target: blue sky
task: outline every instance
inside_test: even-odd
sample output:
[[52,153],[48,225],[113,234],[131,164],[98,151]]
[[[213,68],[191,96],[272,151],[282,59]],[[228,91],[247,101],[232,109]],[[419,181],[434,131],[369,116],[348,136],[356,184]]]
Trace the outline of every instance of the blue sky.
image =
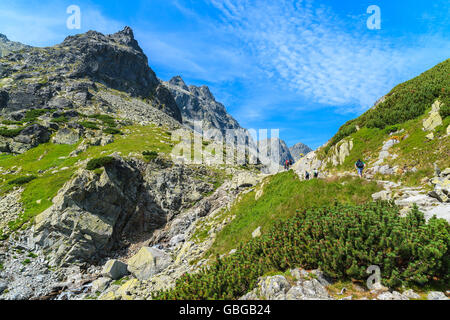
[[[396,85],[417,75],[450,57],[450,2],[446,0],[362,0],[358,1],[318,0],[276,0],[215,0],[79,1],[22,0],[10,1],[0,0],[0,31],[13,40],[36,46],[49,46],[63,41],[66,36],[92,29],[105,33],[113,33],[128,25],[134,29],[135,35],[148,57],[150,65],[161,79],[168,80],[175,75],[181,75],[188,84],[208,85],[216,97],[240,123],[243,127],[257,129],[280,128],[280,135],[290,146],[300,141],[316,148],[325,143],[345,121],[356,117],[372,106],[374,102]],[[81,30],[67,30],[66,25],[66,8],[74,3],[82,9]],[[381,30],[368,30],[366,23],[369,15],[366,8],[376,4],[381,10]]]

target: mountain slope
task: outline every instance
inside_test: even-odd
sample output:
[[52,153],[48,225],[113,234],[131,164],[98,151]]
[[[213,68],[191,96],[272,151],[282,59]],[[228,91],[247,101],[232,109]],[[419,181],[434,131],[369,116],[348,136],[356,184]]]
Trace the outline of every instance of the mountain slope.
[[110,35],[106,35],[93,31],[78,35],[67,37],[64,42],[53,47],[43,48],[29,48],[11,54],[0,59],[0,109],[3,114],[23,109],[59,106],[66,107],[72,104],[83,106],[93,96],[88,91],[97,89],[97,83],[102,84],[108,88],[127,93],[132,97],[143,99],[177,120],[181,122],[181,115],[173,98],[165,87],[160,83],[152,69],[148,65],[147,58],[134,38],[133,31],[127,26],[120,32]]
[[18,42],[14,42],[9,40],[6,35],[0,33],[0,58],[9,54],[12,52],[17,51],[24,49],[31,48],[31,47]]

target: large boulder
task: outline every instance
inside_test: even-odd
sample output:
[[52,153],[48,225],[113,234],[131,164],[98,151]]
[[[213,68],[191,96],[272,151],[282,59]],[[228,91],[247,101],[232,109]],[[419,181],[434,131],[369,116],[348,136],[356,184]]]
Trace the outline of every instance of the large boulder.
[[53,205],[35,218],[35,230],[31,241],[44,248],[51,265],[61,265],[69,263],[87,262],[95,263],[120,245],[125,228],[133,229],[137,232],[155,229],[165,222],[164,214],[152,200],[149,195],[143,188],[143,181],[141,173],[134,165],[118,158],[106,166],[104,172],[100,175],[84,169],[80,169],[72,180],[66,183],[53,200]]
[[423,129],[426,131],[431,131],[443,124],[442,119],[439,113],[439,112],[441,104],[437,99],[433,105],[428,117],[423,122]]
[[52,141],[53,143],[58,144],[63,144],[72,145],[77,143],[81,137],[82,133],[81,134],[80,130],[66,128],[62,128],[57,132]]
[[38,124],[34,124],[21,131],[19,135],[12,139],[9,143],[9,149],[12,153],[21,154],[39,145],[39,144],[48,142],[50,139],[50,133],[48,128]]
[[128,265],[120,261],[114,259],[106,261],[108,262],[103,266],[102,274],[103,276],[108,277],[114,280],[120,279],[128,274],[127,266]]
[[173,262],[170,256],[162,251],[155,248],[147,247],[142,247],[137,254],[132,257],[128,260],[128,271],[140,280],[146,280],[157,274],[161,272],[166,268]]

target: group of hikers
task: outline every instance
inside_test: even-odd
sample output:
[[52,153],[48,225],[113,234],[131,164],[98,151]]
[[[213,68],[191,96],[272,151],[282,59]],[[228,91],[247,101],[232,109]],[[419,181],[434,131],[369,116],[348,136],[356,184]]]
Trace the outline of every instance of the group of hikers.
[[[357,174],[362,178],[363,176],[363,172],[366,166],[366,164],[360,159],[358,159],[355,163],[355,169],[357,170]],[[293,160],[291,159],[287,159],[284,164],[284,169],[286,170],[290,170],[290,168],[293,164]],[[317,168],[313,170],[313,176],[314,178],[318,178],[319,176],[319,172]],[[309,180],[311,176],[311,174],[307,171],[305,171],[305,180]]]
[[[355,163],[355,167],[359,176],[362,178],[363,176],[363,172],[366,166],[366,164],[360,159],[358,159]],[[313,176],[316,180],[319,176],[319,172],[317,168],[313,170]],[[304,174],[305,180],[310,180],[311,174],[307,171],[305,171],[305,176]]]
[[287,159],[284,164],[284,169],[289,171],[291,166],[293,165],[293,160],[291,159]]

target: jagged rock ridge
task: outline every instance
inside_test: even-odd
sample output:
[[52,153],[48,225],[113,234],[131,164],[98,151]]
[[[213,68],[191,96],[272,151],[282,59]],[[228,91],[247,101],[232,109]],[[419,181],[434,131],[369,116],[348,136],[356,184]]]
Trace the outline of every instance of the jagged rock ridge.
[[300,142],[291,147],[289,149],[293,158],[297,161],[302,157],[306,155],[310,152],[313,151],[310,147]]
[[105,35],[91,30],[83,34],[67,37],[62,44],[46,48],[27,48],[18,52],[14,52],[0,60],[0,110],[4,113],[25,109],[53,106],[58,96],[70,93],[69,102],[61,103],[65,107],[85,104],[93,95],[89,92],[97,89],[96,83],[100,83],[109,88],[130,94],[131,97],[137,97],[148,100],[155,107],[181,122],[181,115],[177,106],[169,91],[161,84],[153,71],[148,64],[148,59],[134,38],[133,31],[127,26],[122,31],[109,35]]
[[207,86],[202,86],[198,87],[193,85],[187,86],[180,76],[175,76],[170,81],[164,83],[165,85],[173,95],[182,115],[184,124],[194,129],[194,121],[201,121],[204,130],[218,130],[223,134],[228,129],[242,129],[238,122],[227,112],[223,104],[215,100],[215,98]]

